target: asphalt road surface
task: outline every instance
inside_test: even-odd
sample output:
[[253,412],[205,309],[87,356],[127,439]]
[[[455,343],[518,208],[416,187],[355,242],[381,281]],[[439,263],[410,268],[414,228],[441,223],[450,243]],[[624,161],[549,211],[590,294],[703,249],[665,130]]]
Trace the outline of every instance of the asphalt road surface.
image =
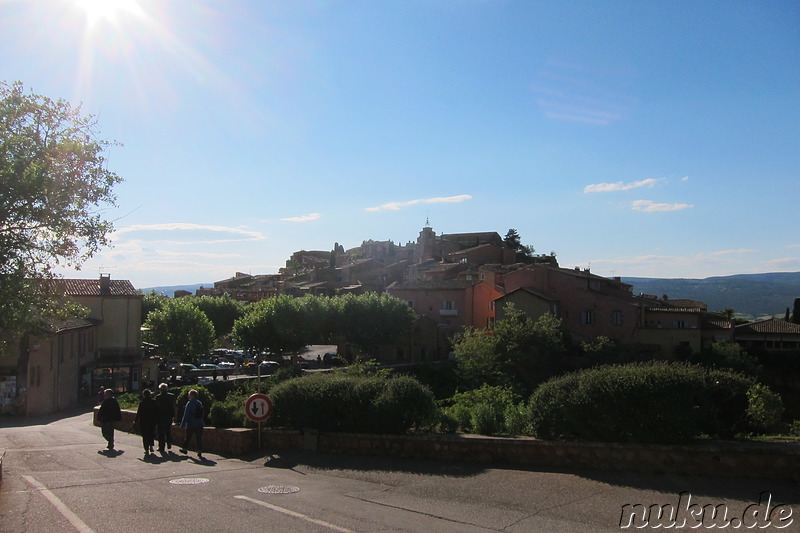
[[[51,419],[0,418],[0,447],[6,450],[0,494],[0,532],[105,532],[370,532],[590,532],[619,531],[624,505],[680,505],[679,494],[690,495],[694,504],[724,505],[729,517],[741,517],[758,502],[762,491],[770,492],[772,508],[781,503],[784,529],[772,527],[754,530],[800,531],[800,487],[794,483],[759,480],[711,479],[582,471],[537,471],[478,465],[412,461],[295,452],[278,454],[268,451],[241,458],[226,458],[208,453],[204,460],[174,453],[145,460],[139,436],[117,432],[118,454],[105,454],[105,443],[87,410]],[[787,525],[787,509],[794,514]]]

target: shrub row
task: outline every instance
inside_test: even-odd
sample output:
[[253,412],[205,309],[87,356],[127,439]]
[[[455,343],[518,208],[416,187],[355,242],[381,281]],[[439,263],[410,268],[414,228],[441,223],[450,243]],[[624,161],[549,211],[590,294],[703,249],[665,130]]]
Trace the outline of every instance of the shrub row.
[[660,362],[649,362],[615,366],[601,366],[555,378],[541,385],[530,398],[531,422],[534,436],[547,439],[642,442],[681,442],[704,435],[715,437],[730,437],[747,427],[748,391],[753,384],[753,379],[730,371],[718,370],[691,365]]
[[269,391],[274,405],[274,413],[268,425],[295,429],[314,428],[324,431],[375,433],[401,433],[415,427],[424,427],[432,425],[437,413],[437,408],[431,391],[415,379],[408,377],[388,377],[381,375],[365,375],[357,376],[340,373],[310,375],[281,382]]

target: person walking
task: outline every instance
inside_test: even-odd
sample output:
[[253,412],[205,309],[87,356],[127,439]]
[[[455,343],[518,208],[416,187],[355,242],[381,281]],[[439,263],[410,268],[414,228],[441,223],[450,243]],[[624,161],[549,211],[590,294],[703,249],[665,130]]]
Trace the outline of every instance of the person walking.
[[171,427],[176,418],[176,402],[175,395],[169,392],[168,385],[164,383],[159,384],[159,393],[155,398],[158,405],[158,410],[157,437],[159,446],[158,450],[163,453],[167,449],[171,449],[172,445]]
[[204,411],[203,405],[198,398],[198,391],[192,388],[188,393],[189,399],[184,409],[182,420],[180,425],[186,429],[183,445],[179,451],[183,454],[188,454],[188,444],[193,434],[196,440],[196,446],[199,459],[203,459],[202,454],[203,450],[202,441],[204,422]]
[[136,416],[134,422],[134,429],[138,428],[141,434],[145,455],[146,457],[154,452],[154,439],[156,428],[159,418],[159,407],[157,402],[152,396],[150,389],[144,389],[142,393],[142,398],[139,404]]
[[114,450],[114,424],[122,419],[121,410],[119,404],[113,394],[112,389],[104,389],[104,398],[97,413],[97,419],[101,426],[101,432],[103,436],[107,441],[107,450]]

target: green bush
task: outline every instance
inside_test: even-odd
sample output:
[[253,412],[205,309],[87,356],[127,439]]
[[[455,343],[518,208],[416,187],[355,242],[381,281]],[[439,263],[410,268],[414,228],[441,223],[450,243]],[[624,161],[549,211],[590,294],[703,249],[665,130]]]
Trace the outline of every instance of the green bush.
[[118,395],[116,398],[121,408],[122,409],[133,410],[137,410],[141,399],[140,394],[129,392]]
[[703,435],[726,437],[732,436],[744,426],[747,406],[746,392],[753,383],[753,379],[728,371],[711,369],[682,363],[649,362],[596,367],[555,378],[541,385],[530,398],[532,432],[539,438],[577,440],[637,442],[681,442]]
[[455,394],[450,398],[442,402],[447,406],[442,409],[450,420],[456,424],[456,428],[464,432],[471,432],[487,435],[494,435],[504,433],[525,434],[525,428],[529,425],[527,416],[520,420],[522,413],[527,413],[527,408],[519,403],[519,398],[510,387],[496,386],[485,384],[479,388]]
[[792,436],[800,437],[800,419],[798,419],[793,421],[789,427],[789,435]]
[[531,435],[532,433],[530,408],[524,404],[516,404],[507,406],[504,412],[505,430],[511,435]]
[[380,433],[400,433],[415,427],[427,427],[436,423],[437,409],[431,391],[411,377],[390,378],[382,375],[369,375],[353,376],[343,373],[327,373],[310,375],[281,382],[269,390],[274,406],[274,413],[269,422],[270,426],[297,428],[314,428],[325,431]]
[[453,415],[446,411],[440,411],[439,418],[439,422],[438,426],[440,432],[445,433],[456,433],[458,429],[459,425],[458,421]]
[[450,407],[444,409],[444,411],[456,424],[456,430],[460,429],[461,431],[469,433],[473,431],[473,421],[471,407],[460,403],[458,403]]
[[483,435],[495,435],[503,432],[505,427],[504,412],[498,409],[498,407],[489,403],[482,403],[475,405],[472,409],[472,425],[476,433]]
[[766,386],[757,382],[749,388],[747,392],[748,405],[746,413],[747,421],[751,428],[757,432],[768,432],[775,429],[779,426],[784,409],[781,397],[778,393],[774,392]]

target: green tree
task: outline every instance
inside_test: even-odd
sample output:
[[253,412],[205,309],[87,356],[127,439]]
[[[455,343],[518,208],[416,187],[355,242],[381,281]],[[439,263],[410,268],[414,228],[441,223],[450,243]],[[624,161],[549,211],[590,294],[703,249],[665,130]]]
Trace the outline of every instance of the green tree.
[[720,368],[727,368],[753,376],[757,376],[761,372],[761,367],[757,358],[747,353],[742,346],[735,342],[729,341],[716,341],[709,348],[705,348],[700,354],[693,355],[690,359],[693,362],[706,366]]
[[308,330],[310,344],[330,344],[335,343],[337,332],[337,320],[335,300],[325,296],[308,295],[301,298],[299,303],[303,312]]
[[467,389],[473,389],[479,387],[483,384],[494,384],[503,382],[504,369],[499,357],[497,346],[498,338],[488,330],[482,329],[467,328],[464,332],[456,336],[454,340],[454,351],[460,375]]
[[310,335],[305,314],[299,300],[288,295],[282,295],[277,297],[263,300],[249,306],[245,314],[234,323],[233,334],[236,344],[244,348],[259,351],[266,351],[280,354],[297,351],[309,343]]
[[530,245],[523,245],[519,234],[516,229],[510,228],[503,240],[507,246],[516,252],[517,258],[518,261],[527,262],[531,262],[536,249]]
[[99,139],[95,117],[82,115],[81,109],[61,99],[54,101],[46,97],[25,92],[22,82],[0,83],[0,183],[2,187],[0,198],[0,333],[0,354],[7,343],[18,339],[20,334],[33,325],[39,316],[52,314],[62,306],[54,286],[44,281],[54,277],[53,270],[58,267],[77,267],[107,244],[107,236],[113,225],[102,216],[102,208],[117,204],[111,189],[121,179],[108,169],[104,153],[113,143]]
[[522,247],[521,238],[519,234],[515,228],[510,228],[507,233],[503,240],[508,247],[515,251],[519,251]]
[[523,393],[530,392],[534,386],[556,373],[560,368],[560,357],[568,350],[568,338],[559,319],[550,313],[541,316],[535,321],[512,304],[507,304],[504,309],[504,318],[496,322],[493,330],[469,330],[455,339],[454,352],[463,378],[473,386],[483,383],[494,385],[510,386]]
[[159,345],[159,350],[162,354],[175,356],[183,362],[196,362],[198,357],[208,353],[213,346],[215,337],[214,326],[207,316],[189,299],[184,298],[170,299],[159,309],[152,311],[144,325],[146,329],[143,335],[144,341]]
[[147,318],[151,312],[162,308],[165,303],[170,299],[166,296],[152,291],[143,295],[142,304],[142,308],[141,323],[144,324],[147,320]]
[[218,339],[231,334],[235,321],[244,314],[244,305],[240,302],[234,299],[229,294],[225,294],[221,296],[204,296],[192,299],[195,304],[209,319],[213,324],[215,333]]
[[339,330],[346,338],[348,343],[354,345],[363,355],[374,356],[381,345],[393,342],[409,331],[416,317],[416,313],[402,300],[386,293],[380,294],[372,292],[356,296],[348,295],[340,297],[336,307],[339,314]]

